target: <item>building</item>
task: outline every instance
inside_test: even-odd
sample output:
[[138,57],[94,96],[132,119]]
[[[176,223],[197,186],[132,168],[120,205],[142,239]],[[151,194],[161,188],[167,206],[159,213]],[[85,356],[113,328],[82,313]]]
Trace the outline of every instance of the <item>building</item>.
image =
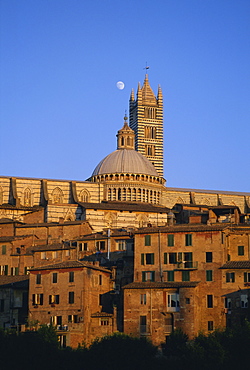
[[35,323],[52,325],[56,326],[60,341],[63,346],[70,346],[75,348],[83,344],[90,344],[95,338],[110,334],[117,330],[116,325],[116,320],[112,303],[112,297],[110,293],[113,289],[111,275],[111,271],[99,266],[98,262],[90,263],[86,263],[78,261],[66,261],[60,263],[44,266],[37,267],[30,270],[29,309],[29,321]]
[[[26,279],[29,272],[29,315],[27,323],[30,330],[40,324],[54,324],[57,328],[61,346],[75,346],[84,342],[89,344],[95,338],[119,330],[132,335],[148,337],[159,346],[175,328],[180,328],[192,338],[200,331],[208,333],[217,328],[229,325],[232,312],[231,295],[237,296],[239,289],[246,290],[250,280],[249,252],[250,234],[250,193],[193,189],[168,188],[163,177],[163,99],[160,87],[156,98],[146,75],[143,86],[138,88],[137,95],[131,94],[129,120],[125,116],[123,125],[117,134],[117,149],[100,161],[87,181],[0,177],[0,273],[4,279]],[[13,308],[2,303],[3,313],[2,326],[24,324],[24,319],[15,310],[15,321],[6,319]],[[247,294],[243,295],[244,308],[247,304]],[[8,292],[4,282],[3,291]]]

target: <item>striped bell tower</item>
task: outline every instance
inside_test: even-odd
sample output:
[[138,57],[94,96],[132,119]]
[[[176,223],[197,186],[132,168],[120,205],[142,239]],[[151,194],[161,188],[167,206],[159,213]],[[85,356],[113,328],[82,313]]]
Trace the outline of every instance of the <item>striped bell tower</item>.
[[163,177],[163,102],[162,91],[159,85],[158,90],[157,98],[150,86],[148,79],[148,74],[146,74],[142,88],[138,83],[138,87],[136,99],[135,100],[134,91],[132,90],[129,103],[129,124],[135,133],[135,149],[149,159],[153,164],[158,172],[159,176]]

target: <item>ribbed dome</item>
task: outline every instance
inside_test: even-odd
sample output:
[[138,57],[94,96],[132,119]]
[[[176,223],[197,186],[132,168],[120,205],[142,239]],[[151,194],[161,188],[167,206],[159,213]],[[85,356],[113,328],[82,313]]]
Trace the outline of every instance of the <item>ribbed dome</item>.
[[107,156],[99,163],[93,172],[92,176],[100,175],[105,174],[124,173],[129,174],[142,174],[160,177],[156,170],[153,164],[145,157],[141,154],[135,150],[131,149],[118,149]]

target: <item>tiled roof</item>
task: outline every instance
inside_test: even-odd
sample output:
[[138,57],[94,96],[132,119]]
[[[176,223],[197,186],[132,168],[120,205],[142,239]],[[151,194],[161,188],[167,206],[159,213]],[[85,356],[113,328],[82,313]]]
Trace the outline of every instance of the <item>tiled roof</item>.
[[20,276],[16,275],[18,276],[0,276],[0,285],[1,287],[6,286],[4,287],[13,286],[13,284],[15,288],[28,288],[29,278],[27,275]]
[[71,261],[66,261],[54,264],[43,266],[32,268],[31,267],[30,271],[50,270],[60,269],[77,268],[88,268],[105,272],[110,273],[111,273],[111,271],[107,269],[94,264],[86,263],[75,260],[69,260]]
[[188,288],[196,287],[197,286],[199,282],[134,282],[124,286],[123,289],[150,289],[175,288],[179,288],[183,287]]
[[135,234],[141,234],[148,233],[146,234],[162,232],[163,233],[167,233],[172,232],[170,233],[179,232],[186,232],[205,231],[209,231],[207,232],[214,231],[219,231],[228,228],[228,225],[222,224],[211,225],[195,224],[177,224],[170,226],[154,227],[150,227],[140,228],[134,231]]
[[51,244],[39,245],[31,247],[30,250],[37,252],[42,251],[51,251],[64,249],[66,250],[71,249],[75,249],[75,247],[68,245],[63,244],[65,243],[53,243]]
[[221,269],[250,269],[250,261],[230,261],[224,264],[224,265],[219,268]]
[[147,212],[158,213],[160,212],[165,213],[169,212],[170,209],[166,207],[160,206],[155,205],[147,203],[126,202],[122,202],[108,201],[110,202],[94,203],[87,203],[79,202],[79,203],[83,208],[88,209],[100,209],[107,210],[128,211],[134,211]]

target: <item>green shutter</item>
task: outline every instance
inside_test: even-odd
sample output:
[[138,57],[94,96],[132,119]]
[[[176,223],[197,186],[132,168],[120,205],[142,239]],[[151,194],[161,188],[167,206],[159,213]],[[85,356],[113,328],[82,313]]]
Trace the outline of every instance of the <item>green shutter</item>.
[[145,246],[151,246],[151,235],[145,235]]
[[174,246],[174,235],[172,234],[170,234],[167,236],[168,240],[168,246],[172,246],[170,247]]
[[144,253],[142,253],[141,256],[141,265],[144,265]]
[[146,280],[146,273],[144,272],[142,272],[142,282],[145,282]]
[[207,270],[206,273],[206,281],[212,281],[212,270]]
[[151,257],[152,264],[154,264],[154,252],[153,254],[152,252]]
[[247,282],[247,272],[244,272],[244,282]]
[[6,245],[2,245],[2,255],[5,255],[6,253]]
[[190,272],[188,271],[182,271],[182,281],[190,281]]
[[169,254],[165,253],[164,254],[164,264],[167,264],[168,263],[167,259],[167,255]]
[[185,237],[185,243],[186,241],[185,245],[188,246],[192,246],[192,234],[186,234]]
[[174,280],[174,271],[168,271],[167,274],[167,280],[173,282]]

